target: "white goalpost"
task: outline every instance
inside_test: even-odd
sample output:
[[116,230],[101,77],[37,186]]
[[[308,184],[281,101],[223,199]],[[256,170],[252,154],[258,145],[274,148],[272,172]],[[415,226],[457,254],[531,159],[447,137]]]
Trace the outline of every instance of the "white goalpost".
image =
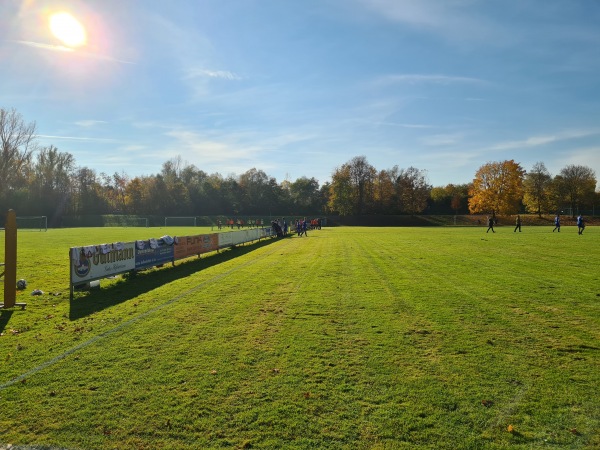
[[165,227],[168,226],[197,226],[197,219],[194,215],[194,217],[165,217]]
[[20,230],[26,230],[47,231],[47,216],[16,216],[17,228]]

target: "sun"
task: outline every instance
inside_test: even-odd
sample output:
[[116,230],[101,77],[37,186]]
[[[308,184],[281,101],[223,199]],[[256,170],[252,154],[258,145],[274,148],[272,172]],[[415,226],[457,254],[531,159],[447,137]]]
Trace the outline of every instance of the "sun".
[[86,42],[87,38],[85,29],[81,23],[74,17],[70,14],[66,12],[61,12],[50,15],[49,23],[50,29],[56,38],[60,40],[66,47],[78,47],[83,46]]

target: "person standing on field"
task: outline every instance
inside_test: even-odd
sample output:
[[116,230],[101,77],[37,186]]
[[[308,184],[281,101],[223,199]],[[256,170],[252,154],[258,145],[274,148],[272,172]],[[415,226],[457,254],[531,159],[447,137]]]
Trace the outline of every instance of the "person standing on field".
[[516,220],[516,228],[515,226],[514,232],[518,231],[517,230],[517,228],[520,233],[521,231],[521,220],[520,215],[517,215]]
[[490,230],[494,233],[495,233],[494,228],[494,217],[492,216],[493,217],[488,217],[488,228],[486,232],[486,235]]
[[581,235],[583,232],[585,227],[584,220],[581,214],[577,217],[578,234]]
[[557,230],[559,233],[560,231],[560,216],[558,213],[555,217],[554,224],[555,222],[555,229],[554,227],[553,232]]

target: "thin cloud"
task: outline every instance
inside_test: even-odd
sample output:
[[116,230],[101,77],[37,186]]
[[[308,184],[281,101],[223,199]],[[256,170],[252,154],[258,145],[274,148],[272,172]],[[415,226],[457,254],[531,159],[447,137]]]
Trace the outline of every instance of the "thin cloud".
[[437,147],[438,146],[449,146],[458,144],[463,141],[464,136],[461,134],[439,134],[423,137],[421,140],[422,143],[427,146]]
[[[565,165],[573,164],[578,165],[585,165],[589,167],[600,167],[600,147],[596,146],[594,147],[578,148],[570,151],[568,155],[565,159]],[[596,175],[600,175],[600,174],[596,173]]]
[[529,137],[522,140],[499,143],[490,147],[490,150],[509,150],[523,148],[529,148],[536,147],[560,141],[582,138],[600,134],[600,130],[568,130],[561,133],[548,135],[536,136]]
[[108,123],[106,121],[98,120],[83,120],[75,122],[75,125],[86,128],[92,127],[100,124],[104,124]]
[[395,75],[390,75],[380,78],[379,82],[383,84],[404,83],[408,83],[415,84],[419,83],[448,84],[460,83],[467,84],[488,84],[487,80],[471,77],[434,74],[397,74]]
[[59,52],[64,52],[76,54],[87,58],[111,62],[115,62],[125,64],[136,64],[131,61],[123,60],[106,55],[84,51],[80,49],[76,50],[72,48],[63,46],[30,41],[16,40],[8,41],[13,43],[43,50]]
[[192,154],[202,162],[214,163],[239,159],[243,160],[248,159],[258,153],[260,149],[249,146],[245,146],[238,143],[231,143],[220,140],[216,140],[195,132],[183,129],[175,129],[165,133],[166,136],[175,139],[176,142],[167,149],[173,155],[180,154],[184,154],[191,158]]
[[[400,124],[393,124],[403,128],[418,129],[427,129],[434,128],[434,126],[432,125],[420,124],[398,123]],[[390,123],[392,122],[388,122],[386,123]]]
[[[492,36],[502,36],[496,25],[484,16],[477,13],[477,5],[470,1],[408,0],[355,0],[369,11],[391,22],[400,23],[417,30],[436,33],[449,39],[454,40],[474,43],[484,41],[490,43]],[[505,35],[503,39],[509,39]]]
[[236,74],[232,72],[223,70],[195,69],[191,69],[186,72],[185,79],[197,78],[199,77],[206,78],[232,80],[241,80],[242,78]]
[[113,139],[104,138],[86,137],[65,136],[51,135],[36,135],[37,137],[45,139],[49,139],[70,140],[82,141],[103,142],[118,142],[117,140]]
[[74,52],[74,48],[64,47],[66,46],[48,44],[36,42],[28,41],[16,40],[10,41],[14,43],[40,49],[53,51],[64,52]]
[[118,148],[119,151],[126,152],[136,152],[144,150],[148,149],[147,148],[147,147],[143,145],[131,144],[133,145],[129,145],[123,146]]

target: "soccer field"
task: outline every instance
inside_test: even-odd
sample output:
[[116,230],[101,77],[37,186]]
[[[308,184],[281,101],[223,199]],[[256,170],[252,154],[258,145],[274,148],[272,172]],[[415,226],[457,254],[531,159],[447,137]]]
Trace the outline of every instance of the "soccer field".
[[[600,230],[589,226],[580,237],[575,227],[563,227],[560,234],[547,227],[527,227],[521,234],[506,226],[486,235],[485,228],[324,228],[301,238],[270,239],[143,273],[131,279],[103,280],[99,290],[79,293],[69,302],[69,246],[147,238],[149,233],[169,234],[151,228],[54,230],[19,233],[17,277],[27,279],[30,285],[16,300],[28,302],[27,310],[0,311],[0,443],[76,449],[124,448],[279,448],[524,449],[539,448],[590,449],[600,447]],[[29,296],[32,289],[44,290],[43,296]]]

